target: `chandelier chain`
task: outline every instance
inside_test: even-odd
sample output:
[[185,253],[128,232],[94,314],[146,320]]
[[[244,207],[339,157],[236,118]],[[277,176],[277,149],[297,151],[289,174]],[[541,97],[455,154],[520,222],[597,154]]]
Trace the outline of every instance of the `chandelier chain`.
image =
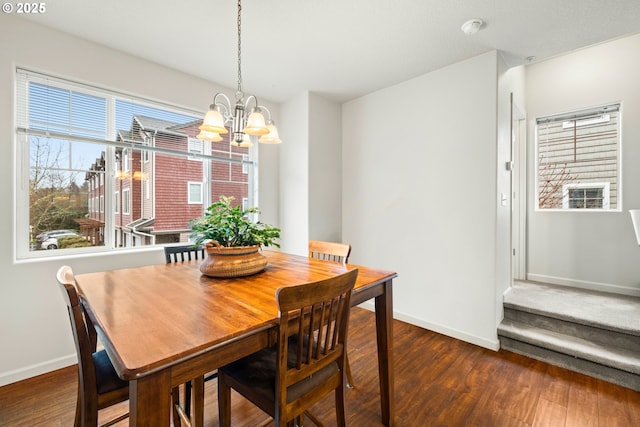
[[237,85],[238,96],[242,96],[242,84],[241,61],[241,8],[242,10],[241,4],[241,0],[238,0],[237,28],[238,45],[237,54],[238,59],[237,63],[238,67],[238,87]]

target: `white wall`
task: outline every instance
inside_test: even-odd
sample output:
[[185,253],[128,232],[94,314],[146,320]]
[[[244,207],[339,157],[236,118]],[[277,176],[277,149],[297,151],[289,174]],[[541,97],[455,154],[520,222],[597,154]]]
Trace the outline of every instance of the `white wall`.
[[534,142],[535,118],[543,116],[622,100],[622,212],[536,212],[529,203],[528,217],[529,221],[528,278],[581,287],[599,289],[640,296],[640,249],[635,241],[628,209],[640,208],[640,169],[637,162],[640,157],[640,41],[640,34],[603,44],[528,66],[526,72],[526,81],[529,151],[529,191],[534,192]]
[[[0,270],[4,273],[0,285],[0,340],[2,347],[0,354],[0,385],[52,370],[75,362],[75,356],[66,309],[55,282],[55,273],[61,264],[69,264],[78,273],[164,262],[161,249],[94,256],[78,256],[71,258],[50,258],[31,262],[16,261],[14,252],[15,196],[14,102],[15,68],[19,66],[150,98],[193,109],[206,109],[216,91],[223,90],[227,93],[233,93],[233,89],[223,89],[203,80],[159,66],[37,25],[6,14],[0,14],[0,134],[5,147],[4,155],[0,157],[0,184],[4,201],[0,206],[0,235],[4,236],[0,243]],[[278,212],[277,170],[266,162],[278,157],[268,150],[278,150],[279,146],[262,146],[260,152],[261,209],[265,214],[263,218],[278,219]],[[278,122],[279,111],[276,105],[267,104]],[[289,137],[282,131],[283,140]]]
[[281,249],[286,252],[307,256],[308,240],[313,239],[335,241],[341,241],[342,212],[341,207],[342,186],[341,127],[341,106],[314,93],[306,92],[283,104],[282,110],[283,126],[290,138],[282,146],[280,165],[280,207],[282,232]]
[[342,241],[342,138],[341,106],[316,94],[311,94],[310,101],[310,138],[309,161],[309,239],[332,241]]
[[397,318],[490,348],[497,348],[495,295],[496,291],[496,253],[497,71],[498,53],[494,51],[370,94],[345,104],[343,110],[343,239],[353,245],[350,262],[396,271],[399,275],[394,282],[394,310]]
[[281,145],[279,177],[280,185],[279,207],[280,215],[281,236],[280,243],[282,251],[295,254],[306,255],[309,232],[309,124],[309,102],[310,94],[306,92],[286,102],[282,107],[282,124],[278,127],[283,129],[288,136],[287,140]]

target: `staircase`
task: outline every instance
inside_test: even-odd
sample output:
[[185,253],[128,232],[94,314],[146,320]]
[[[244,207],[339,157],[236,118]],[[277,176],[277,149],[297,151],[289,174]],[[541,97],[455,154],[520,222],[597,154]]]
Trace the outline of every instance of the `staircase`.
[[578,372],[602,379],[640,392],[640,297],[627,296],[532,282],[516,281],[504,297],[504,319],[497,329],[502,348]]

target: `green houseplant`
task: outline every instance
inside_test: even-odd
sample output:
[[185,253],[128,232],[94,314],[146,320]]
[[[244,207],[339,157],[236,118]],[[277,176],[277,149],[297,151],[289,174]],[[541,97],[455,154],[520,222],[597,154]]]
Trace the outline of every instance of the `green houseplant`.
[[250,218],[250,214],[259,212],[257,207],[252,207],[244,210],[239,206],[232,207],[233,197],[221,196],[219,200],[207,208],[203,216],[191,221],[189,225],[196,245],[204,244],[208,255],[200,267],[201,273],[213,277],[233,277],[244,276],[257,273],[265,268],[267,263],[266,259],[259,251],[261,247],[273,246],[280,247],[276,241],[280,236],[280,229],[261,222],[253,222]]
[[259,212],[257,207],[251,207],[243,211],[241,206],[232,207],[233,197],[220,196],[220,200],[209,206],[203,216],[190,222],[190,227],[192,231],[192,237],[195,238],[196,245],[202,244],[209,240],[218,242],[222,246],[227,247],[250,246],[257,245],[261,247],[272,246],[280,247],[275,240],[280,237],[280,229],[260,222],[254,222],[249,219],[249,215]]

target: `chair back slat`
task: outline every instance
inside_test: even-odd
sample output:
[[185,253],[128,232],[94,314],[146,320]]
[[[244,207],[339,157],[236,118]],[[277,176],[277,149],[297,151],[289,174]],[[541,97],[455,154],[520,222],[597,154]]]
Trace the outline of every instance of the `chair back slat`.
[[332,242],[314,240],[310,240],[308,246],[309,257],[328,261],[347,263],[351,250],[351,245],[346,243]]
[[186,260],[190,261],[193,259],[204,259],[205,255],[205,250],[204,246],[182,245],[176,246],[165,246],[164,248],[166,263],[169,263],[181,261],[183,262]]

